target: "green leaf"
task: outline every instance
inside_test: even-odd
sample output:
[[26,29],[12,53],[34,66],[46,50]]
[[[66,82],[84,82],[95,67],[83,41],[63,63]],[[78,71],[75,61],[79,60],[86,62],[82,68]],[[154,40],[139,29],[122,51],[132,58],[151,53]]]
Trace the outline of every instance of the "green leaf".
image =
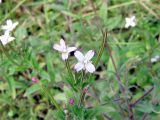
[[35,92],[40,90],[40,85],[38,84],[34,84],[28,88],[25,93],[24,96],[28,96],[34,93]]
[[[119,25],[121,25],[122,17],[121,15],[116,15],[118,16],[110,18],[105,22],[105,26],[106,25],[108,30],[111,30],[118,27],[122,27]],[[114,21],[114,22],[113,23],[113,21]]]
[[8,83],[10,92],[13,99],[17,98],[16,97],[16,94],[15,83],[14,79],[11,77],[6,77],[6,79]]
[[139,111],[145,113],[151,113],[153,109],[153,105],[151,103],[145,102],[141,104],[138,104],[136,107],[136,109]]
[[53,81],[55,80],[55,74],[53,65],[53,61],[52,56],[53,58],[52,53],[48,53],[46,58],[47,66],[48,73],[52,82]]
[[102,19],[104,23],[107,23],[107,13],[108,9],[107,11],[107,6],[103,0],[102,3],[102,4],[100,8],[99,15]]

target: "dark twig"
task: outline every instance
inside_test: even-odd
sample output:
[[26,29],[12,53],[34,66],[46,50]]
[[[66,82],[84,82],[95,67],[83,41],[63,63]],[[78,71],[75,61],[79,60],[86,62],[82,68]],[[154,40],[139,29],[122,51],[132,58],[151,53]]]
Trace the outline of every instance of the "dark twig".
[[143,95],[133,103],[130,105],[133,107],[138,103],[146,96],[154,89],[154,86],[152,86],[151,89],[150,89]]
[[[119,85],[121,93],[123,93],[125,96],[125,89],[122,83],[119,72],[116,66],[112,53],[111,49],[107,41],[105,45],[106,46],[106,50],[107,49],[112,62],[113,66],[115,70],[115,72]],[[131,106],[128,102],[129,117],[129,120],[134,120],[133,110],[132,109],[132,104]],[[122,110],[122,115],[125,116],[123,112]],[[120,105],[121,111],[122,109]]]
[[146,116],[147,118],[148,113],[144,113],[142,117],[142,120],[145,120]]
[[129,120],[134,120],[134,116],[132,106],[131,104],[128,104],[129,116]]
[[[154,89],[154,87],[153,85],[151,89],[150,89],[143,95],[133,103],[128,104],[129,116],[129,120],[134,120],[133,107],[136,107],[134,106],[138,104],[136,103],[138,103],[146,96]],[[146,116],[145,113],[142,118],[142,120],[144,120]]]
[[105,45],[106,46],[106,50],[107,49],[112,62],[113,66],[114,67],[117,79],[120,85],[120,89],[123,94],[125,91],[125,89],[122,84],[119,72],[118,71],[114,60],[113,57],[111,49],[107,41]]
[[108,120],[114,120],[112,118],[107,115],[108,114],[103,113],[103,116]]

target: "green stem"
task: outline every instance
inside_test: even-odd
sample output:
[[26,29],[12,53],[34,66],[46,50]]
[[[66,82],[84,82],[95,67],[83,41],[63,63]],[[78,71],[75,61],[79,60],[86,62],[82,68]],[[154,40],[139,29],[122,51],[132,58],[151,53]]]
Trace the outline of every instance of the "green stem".
[[85,78],[84,79],[85,75],[84,71],[82,71],[81,76],[82,76],[81,79],[81,91],[80,98],[78,104],[79,108],[80,107],[84,98],[85,94],[83,90],[83,82]]
[[66,65],[70,78],[76,83],[75,77],[74,76],[72,72],[70,67],[69,62],[70,61],[66,60]]
[[96,61],[95,62],[95,66],[97,66],[99,62],[102,55],[103,51],[105,47],[106,37],[107,39],[107,33],[102,33],[103,37],[103,38],[100,49],[99,49]]
[[116,76],[120,87],[120,91],[124,94],[125,94],[125,89],[122,83],[119,72],[116,66],[116,64],[113,57],[111,49],[107,41],[105,45],[111,59],[113,66],[114,67]]
[[71,82],[69,81],[70,84],[73,90],[77,92],[77,90],[74,85],[73,83],[77,84],[76,83],[76,80],[72,72],[70,67],[69,62],[67,59],[66,62],[65,60],[66,65],[69,75],[69,76],[71,80]]
[[41,84],[42,90],[45,95],[47,95],[47,96],[51,102],[57,109],[63,113],[62,109],[61,108],[57,102],[51,94],[50,91],[45,88],[46,87]]
[[78,106],[80,107],[84,98],[85,94],[84,95],[83,88],[80,95],[79,103],[78,101]]

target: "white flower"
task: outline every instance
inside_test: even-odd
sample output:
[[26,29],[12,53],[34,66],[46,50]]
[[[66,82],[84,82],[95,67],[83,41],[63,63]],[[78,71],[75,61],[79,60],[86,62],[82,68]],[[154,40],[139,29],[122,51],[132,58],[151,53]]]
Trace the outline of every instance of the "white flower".
[[2,0],[0,0],[0,5],[2,2]]
[[155,57],[157,60],[160,59],[160,56],[158,55],[155,56]]
[[125,18],[126,23],[125,24],[125,28],[128,28],[129,26],[134,27],[136,26],[136,17],[134,16],[129,17],[131,18]]
[[76,50],[78,48],[74,47],[70,47],[66,46],[65,41],[62,39],[60,39],[60,44],[55,44],[53,47],[54,49],[62,53],[62,59],[64,60],[68,59],[69,53]]
[[88,72],[92,73],[95,72],[95,67],[90,60],[92,60],[90,59],[94,56],[94,52],[95,51],[92,50],[88,51],[85,55],[85,57],[80,51],[76,51],[74,54],[78,61],[79,62],[75,65],[74,69],[78,72],[83,69],[87,71]]
[[157,55],[152,58],[151,59],[151,63],[153,63],[157,62],[160,58],[160,56],[158,55]]
[[68,110],[65,109],[64,112],[66,115],[68,112]]
[[11,32],[14,28],[15,30],[16,26],[20,23],[17,22],[13,23],[12,20],[10,20],[10,19],[6,21],[6,25],[4,25],[3,24],[2,29],[6,31],[4,32]]
[[0,40],[4,46],[8,43],[14,40],[15,38],[10,36],[9,32],[5,32],[5,34],[1,36],[0,35]]

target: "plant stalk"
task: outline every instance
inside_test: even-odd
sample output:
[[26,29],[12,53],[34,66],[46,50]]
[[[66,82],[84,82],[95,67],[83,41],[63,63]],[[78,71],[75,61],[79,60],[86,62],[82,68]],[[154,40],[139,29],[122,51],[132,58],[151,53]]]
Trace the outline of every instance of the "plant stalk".
[[44,85],[41,84],[42,91],[43,91],[46,96],[47,94],[47,96],[50,100],[53,105],[60,111],[63,113],[62,109],[61,108],[57,102],[51,94],[49,90],[46,89]]

